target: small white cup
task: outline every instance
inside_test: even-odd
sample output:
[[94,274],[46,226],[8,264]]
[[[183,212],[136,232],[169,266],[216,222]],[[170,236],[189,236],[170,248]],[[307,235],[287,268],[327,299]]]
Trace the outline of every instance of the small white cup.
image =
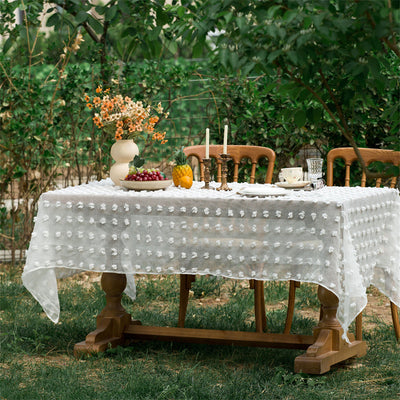
[[294,167],[292,168],[282,168],[281,171],[281,175],[284,180],[289,183],[294,183],[302,180],[303,176],[303,172],[302,167]]

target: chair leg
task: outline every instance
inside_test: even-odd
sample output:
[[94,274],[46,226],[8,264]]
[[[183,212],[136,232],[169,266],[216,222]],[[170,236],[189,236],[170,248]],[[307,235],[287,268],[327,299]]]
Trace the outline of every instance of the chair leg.
[[265,309],[264,286],[263,281],[255,280],[250,280],[250,288],[254,290],[254,304],[255,316],[256,332],[263,332],[266,330],[267,326],[266,316]]
[[296,288],[300,287],[300,282],[294,281],[291,280],[289,284],[289,291],[288,306],[286,319],[284,331],[285,334],[289,334],[291,329],[292,324],[294,315],[295,298],[295,294]]
[[186,315],[189,296],[189,290],[191,289],[191,285],[195,280],[195,276],[193,275],[182,274],[181,276],[180,274],[180,293],[179,308],[178,327],[183,328],[185,323],[185,319]]
[[[393,324],[393,327],[395,332],[396,340],[398,341],[400,337],[400,325],[399,321],[398,308],[394,303],[390,302],[391,312]],[[362,339],[362,313],[360,313],[356,318],[355,327],[356,335],[355,333],[356,339],[356,340],[361,341]]]
[[394,303],[390,302],[392,317],[393,325],[397,341],[399,341],[400,335],[400,326],[399,321],[398,308]]
[[359,312],[361,313],[357,315],[355,322],[355,336],[357,341],[362,341],[362,312]]

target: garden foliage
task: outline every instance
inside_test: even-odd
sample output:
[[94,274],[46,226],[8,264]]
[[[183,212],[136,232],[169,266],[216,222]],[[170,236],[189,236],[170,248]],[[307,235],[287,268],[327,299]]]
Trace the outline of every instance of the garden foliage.
[[[167,131],[168,152],[149,142],[138,144],[142,154],[159,163],[170,161],[175,148],[203,142],[205,128],[210,127],[212,143],[220,143],[224,122],[229,124],[230,143],[260,145],[273,148],[277,154],[276,170],[297,163],[296,156],[305,145],[316,147],[323,157],[331,147],[354,145],[400,150],[399,69],[400,50],[398,44],[400,15],[399,2],[382,0],[345,1],[313,0],[277,0],[268,2],[219,0],[174,3],[116,0],[97,6],[94,2],[29,0],[21,2],[0,1],[2,43],[0,50],[0,250],[26,248],[31,232],[36,205],[41,193],[58,185],[75,184],[106,177],[111,162],[109,152],[113,139],[93,125],[92,114],[85,106],[84,93],[94,93],[98,85],[116,88],[122,95],[156,104],[160,101],[170,116],[159,128]],[[22,9],[22,24],[16,24],[15,9]],[[41,22],[53,31],[45,33],[40,28]],[[22,199],[11,207],[6,200]]]

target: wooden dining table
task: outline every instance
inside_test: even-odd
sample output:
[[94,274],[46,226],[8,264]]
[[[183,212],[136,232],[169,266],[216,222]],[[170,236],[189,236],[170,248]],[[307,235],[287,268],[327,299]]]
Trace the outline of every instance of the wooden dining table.
[[[136,340],[157,340],[301,349],[306,351],[294,360],[294,371],[320,375],[326,372],[336,363],[366,354],[367,348],[365,341],[357,341],[348,330],[351,323],[367,304],[367,287],[374,286],[400,307],[400,196],[396,189],[327,187],[317,190],[279,190],[273,185],[251,185],[232,183],[229,191],[212,190],[219,185],[211,181],[211,190],[203,190],[203,182],[195,182],[190,190],[171,186],[165,190],[151,191],[129,191],[106,180],[48,192],[41,196],[22,279],[24,284],[41,305],[50,319],[57,324],[61,315],[56,281],[87,270],[102,273],[101,283],[107,303],[97,317],[97,328],[73,348],[76,354],[101,351]],[[133,318],[121,305],[123,291],[134,300],[136,292],[135,274],[213,275],[237,280],[278,281],[292,280],[317,284],[322,317],[311,335],[150,326]]]

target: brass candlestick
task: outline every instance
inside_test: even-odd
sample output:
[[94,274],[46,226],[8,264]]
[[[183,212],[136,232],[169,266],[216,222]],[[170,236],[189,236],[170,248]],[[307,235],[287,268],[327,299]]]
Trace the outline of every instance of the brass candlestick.
[[229,154],[220,154],[221,168],[221,186],[216,190],[223,190],[228,191],[232,190],[227,184],[227,174],[228,170],[227,163],[231,158]]
[[210,181],[211,179],[210,175],[211,159],[209,158],[205,158],[203,159],[204,173],[204,179],[205,185],[201,188],[204,189],[213,189],[213,188],[209,186]]

